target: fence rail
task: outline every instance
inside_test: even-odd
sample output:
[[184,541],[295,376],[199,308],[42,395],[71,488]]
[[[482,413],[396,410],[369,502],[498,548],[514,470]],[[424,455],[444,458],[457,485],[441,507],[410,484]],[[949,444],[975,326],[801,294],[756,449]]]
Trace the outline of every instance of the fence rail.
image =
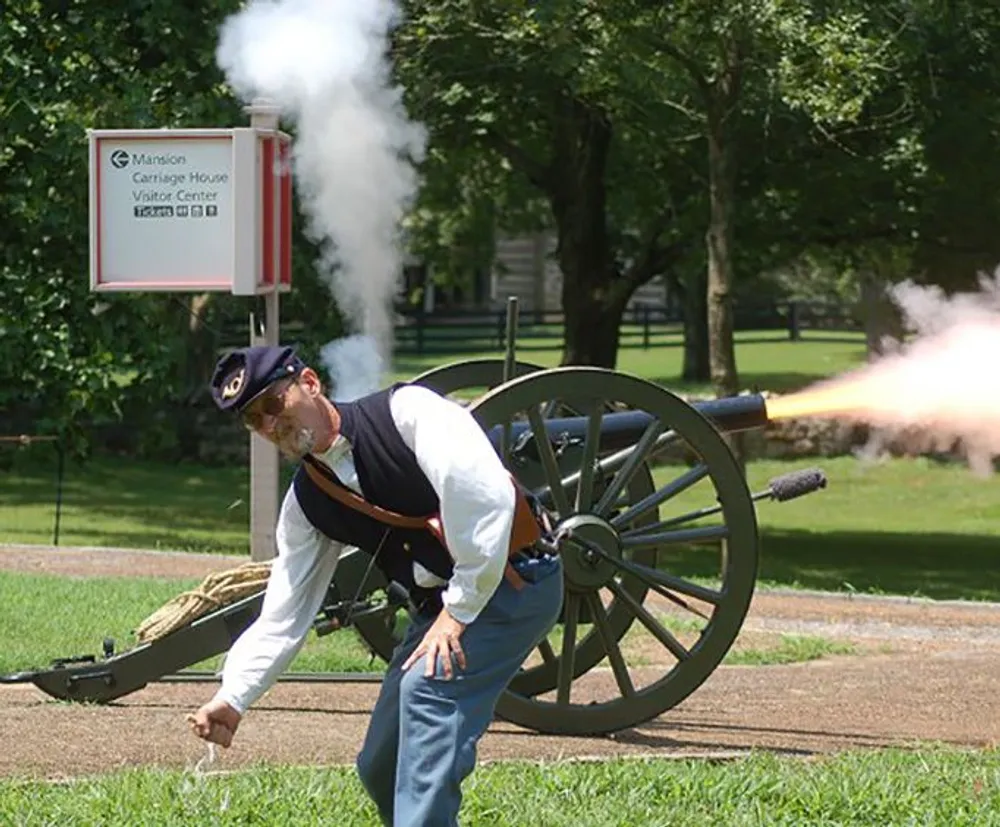
[[[506,308],[474,310],[444,310],[429,314],[408,307],[397,307],[395,311],[394,348],[398,355],[442,355],[502,351],[505,345]],[[735,332],[766,331],[787,335],[788,340],[797,341],[806,331],[855,332],[862,330],[862,325],[843,304],[789,301],[781,302],[738,303],[734,308]],[[625,311],[619,332],[621,349],[650,348],[683,345],[683,310],[665,305],[637,304]],[[559,347],[564,337],[565,312],[558,310],[522,310],[518,322],[518,351],[549,350]],[[246,343],[246,325],[230,324],[223,329],[222,347],[237,347]],[[302,321],[282,321],[282,337],[290,341],[309,333]]]
[[[398,312],[395,330],[395,349],[398,354],[416,355],[503,350],[505,341],[506,310],[468,310],[426,314],[422,312]],[[780,303],[741,304],[734,308],[735,331],[784,331],[790,341],[798,341],[804,331],[853,332],[863,329],[860,323],[843,305],[814,302],[786,302]],[[679,309],[647,304],[630,307],[624,315],[620,331],[620,348],[649,348],[679,344],[683,341],[683,315]],[[562,339],[565,314],[561,311],[527,310],[520,313],[518,325],[518,349],[526,351],[551,348]]]

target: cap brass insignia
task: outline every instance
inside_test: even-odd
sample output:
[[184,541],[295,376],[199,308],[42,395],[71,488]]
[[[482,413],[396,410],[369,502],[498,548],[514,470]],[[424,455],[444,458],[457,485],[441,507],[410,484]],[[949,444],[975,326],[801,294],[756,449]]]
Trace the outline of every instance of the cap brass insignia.
[[222,398],[227,400],[237,396],[243,387],[246,373],[245,368],[241,368],[226,384],[222,391]]

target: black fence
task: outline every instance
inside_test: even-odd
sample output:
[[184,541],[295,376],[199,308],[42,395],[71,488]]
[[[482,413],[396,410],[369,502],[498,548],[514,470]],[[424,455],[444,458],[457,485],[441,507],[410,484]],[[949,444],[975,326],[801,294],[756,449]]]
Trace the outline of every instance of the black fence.
[[[397,354],[422,355],[486,352],[505,349],[506,309],[492,310],[444,311],[428,314],[419,311],[398,313],[395,331],[395,350]],[[861,331],[863,326],[844,305],[816,302],[786,302],[782,303],[740,303],[734,309],[735,331],[779,332],[792,342],[801,339],[804,332],[819,331],[834,333]],[[620,348],[647,348],[677,346],[683,344],[683,314],[678,308],[645,304],[633,306],[626,311],[620,330]],[[521,310],[518,319],[518,351],[551,350],[562,341],[565,315],[562,311]]]

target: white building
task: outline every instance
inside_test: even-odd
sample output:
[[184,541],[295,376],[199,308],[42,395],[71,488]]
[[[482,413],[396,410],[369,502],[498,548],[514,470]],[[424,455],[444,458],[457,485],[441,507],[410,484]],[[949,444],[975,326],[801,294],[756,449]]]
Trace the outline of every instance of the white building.
[[[503,308],[509,297],[516,295],[521,312],[539,311],[553,313],[561,313],[562,274],[555,259],[556,237],[552,231],[502,238],[497,239],[495,260],[491,269],[475,274],[470,287],[443,290],[427,283],[427,267],[416,264],[407,268],[407,288],[426,287],[424,295],[424,312],[442,314],[451,311],[495,310]],[[629,302],[629,307],[640,305],[664,306],[669,298],[665,280],[657,278],[637,290]]]

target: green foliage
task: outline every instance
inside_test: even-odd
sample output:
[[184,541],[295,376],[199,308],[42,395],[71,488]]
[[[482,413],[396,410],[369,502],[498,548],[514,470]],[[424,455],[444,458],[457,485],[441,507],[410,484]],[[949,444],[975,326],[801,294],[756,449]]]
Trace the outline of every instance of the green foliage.
[[[614,130],[614,149],[604,186],[609,205],[608,224],[616,242],[617,269],[622,270],[648,234],[649,225],[663,225],[664,197],[683,168],[665,150],[686,125],[674,123],[670,108],[658,102],[666,93],[664,77],[657,78],[630,56],[630,27],[622,28],[622,15],[583,4],[567,2],[486,4],[457,0],[406,5],[405,21],[395,38],[394,57],[413,117],[429,126],[432,150],[423,197],[423,217],[446,227],[462,223],[473,236],[485,239],[492,229],[479,212],[468,209],[463,193],[473,191],[478,199],[487,198],[497,227],[509,234],[552,224],[552,213],[541,206],[568,193],[570,152],[584,140],[587,114],[610,121]],[[443,180],[436,174],[443,162],[450,172]],[[454,230],[436,236],[445,241],[455,238]],[[433,255],[433,243],[429,237],[426,252]],[[690,175],[678,185],[690,186]]]
[[[908,4],[816,4],[799,0],[730,0],[710,6],[696,2],[653,4],[638,0],[607,5],[562,2],[489,4],[444,0],[407,6],[407,20],[395,39],[395,53],[412,112],[431,127],[431,179],[444,156],[454,178],[444,190],[429,185],[424,191],[422,250],[457,241],[489,258],[491,224],[473,204],[493,204],[496,227],[514,232],[537,224],[539,199],[547,203],[559,240],[559,264],[571,288],[564,295],[568,341],[578,325],[599,339],[587,301],[603,303],[606,316],[643,281],[662,274],[675,286],[700,290],[709,188],[733,178],[734,191],[722,201],[737,241],[735,278],[752,293],[757,276],[819,249],[848,248],[878,240],[908,248],[918,227],[928,168],[922,132],[914,33],[930,23]],[[725,149],[722,168],[710,169],[706,142],[711,132]]]
[[1000,119],[1000,71],[995,58],[996,33],[1000,30],[1000,11],[995,4],[966,0],[945,4],[925,0],[914,4],[915,30],[908,45],[908,62],[904,73],[910,78],[919,106],[920,135],[927,167],[923,198],[915,210],[919,230],[915,269],[920,278],[952,288],[969,289],[978,271],[993,271],[1000,262],[1000,237],[995,230],[1000,222],[1000,166],[993,162],[1000,147],[997,124]]
[[[12,415],[3,425],[35,432],[69,431],[86,421],[119,415],[124,393],[118,378],[138,364],[164,372],[175,356],[162,351],[150,332],[150,302],[117,297],[103,300],[89,292],[87,130],[94,127],[179,125],[217,121],[232,111],[212,74],[212,30],[199,24],[204,5],[137,3],[124,15],[121,9],[88,0],[55,4],[16,0],[5,7],[5,23],[0,32],[0,57],[4,62],[0,114],[10,137],[0,155],[0,189],[4,218],[0,225],[0,266],[5,298],[0,314],[0,406]],[[192,88],[203,90],[199,95],[187,95]]]
[[791,109],[805,112],[819,126],[829,126],[857,122],[864,114],[873,98],[882,90],[884,82],[898,71],[898,55],[894,54],[893,41],[880,24],[878,10],[867,3],[841,3],[823,13],[816,10],[813,3],[793,2],[761,3],[767,10],[766,17],[782,49],[769,74],[783,100]]
[[[74,448],[84,452],[95,424],[129,415],[148,446],[176,446],[165,454],[175,456],[183,435],[184,407],[203,401],[209,369],[230,328],[241,331],[236,343],[246,342],[248,301],[224,295],[206,297],[194,308],[191,297],[154,295],[98,296],[89,291],[87,130],[91,128],[227,126],[246,122],[242,109],[226,87],[214,59],[218,24],[239,6],[234,0],[214,0],[209,4],[132,2],[127,10],[93,0],[73,0],[57,4],[16,0],[6,5],[0,32],[0,114],[9,140],[0,141],[0,272],[5,300],[0,308],[0,432],[63,433]],[[312,273],[313,251],[298,229],[295,239],[295,294],[286,300],[286,309],[330,339],[340,331],[340,319],[327,291]]]

